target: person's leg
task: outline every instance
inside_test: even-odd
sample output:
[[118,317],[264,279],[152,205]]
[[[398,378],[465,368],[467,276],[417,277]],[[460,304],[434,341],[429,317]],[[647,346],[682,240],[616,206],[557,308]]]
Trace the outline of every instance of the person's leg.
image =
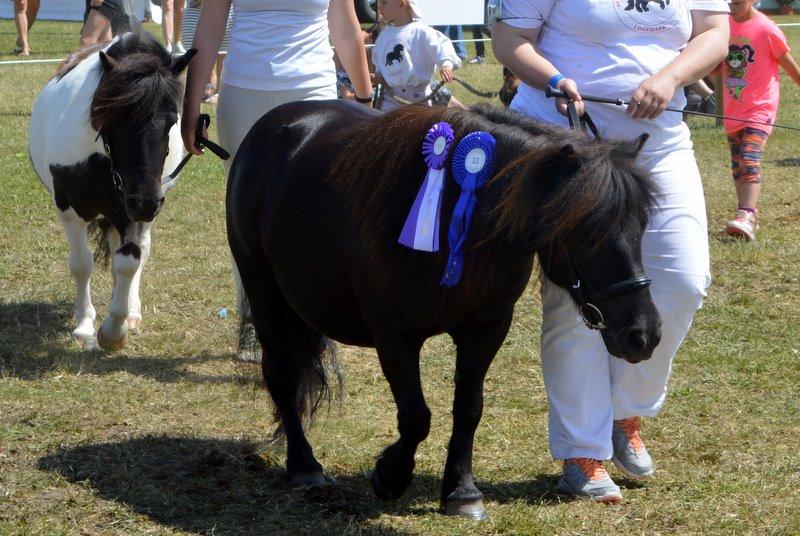
[[482,26],[480,25],[474,25],[469,28],[471,28],[472,36],[476,41],[474,45],[476,53],[476,57],[485,58],[485,43],[480,39],[483,39]]
[[580,318],[577,307],[568,292],[544,280],[541,291],[543,310],[541,357],[543,376],[549,402],[548,423],[550,449],[553,457],[564,462],[564,471],[557,488],[568,494],[588,497],[599,502],[614,502],[621,499],[620,490],[606,472],[602,461],[612,456],[611,434],[613,417],[608,352],[599,333],[588,329]]
[[458,25],[453,26],[449,26],[450,38],[453,42],[454,47],[457,54],[462,60],[466,60],[467,56],[466,44],[463,42],[464,36],[462,26]]
[[162,10],[162,36],[163,34],[165,48],[171,53],[172,51],[174,22],[173,19],[174,15],[173,2],[180,2],[180,0],[162,0],[161,4]]
[[[282,104],[299,100],[320,100],[336,98],[335,85],[328,88],[290,90],[273,92],[244,89],[220,83],[219,88],[217,106],[217,129],[220,145],[235,156],[241,143],[254,123],[271,109]],[[237,360],[257,362],[261,359],[260,353],[256,351],[257,345],[253,345],[255,334],[249,314],[249,309],[237,268],[232,257],[230,257],[236,290],[236,308],[243,317],[243,328],[240,332],[237,347]],[[231,158],[223,162],[226,179],[235,158]]]
[[735,217],[727,223],[725,230],[727,235],[748,240],[755,240],[758,227],[758,212],[757,208],[762,182],[760,167],[764,147],[768,138],[768,134],[758,129],[747,127],[728,138],[731,149],[733,174],[738,203],[738,207]]
[[17,44],[15,50],[15,52],[22,56],[26,56],[30,55],[30,47],[28,41],[28,31],[29,27],[27,14],[28,6],[28,0],[14,0],[14,17],[17,34]]
[[182,31],[184,12],[184,0],[174,0],[173,31],[173,41],[176,45],[180,44],[179,49],[175,52],[186,53],[182,43]]
[[112,37],[111,23],[109,19],[103,15],[96,9],[91,9],[88,13],[87,17],[81,32],[80,45],[82,47],[101,42],[110,41]]
[[642,247],[643,264],[646,275],[652,279],[651,294],[662,319],[662,338],[650,359],[634,364],[616,358],[610,357],[611,389],[615,422],[614,439],[614,463],[632,478],[644,478],[652,474],[652,463],[639,435],[639,417],[652,417],[658,413],[664,402],[673,359],[689,330],[696,312],[702,304],[706,289],[711,282],[708,245],[706,213],[702,183],[692,150],[684,149],[672,152],[652,165],[644,164],[650,171],[659,189],[656,205],[651,213],[651,219],[643,238]]

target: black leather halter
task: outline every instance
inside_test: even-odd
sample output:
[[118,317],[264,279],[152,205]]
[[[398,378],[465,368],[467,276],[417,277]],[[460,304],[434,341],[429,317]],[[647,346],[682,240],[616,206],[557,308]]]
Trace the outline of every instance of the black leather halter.
[[[230,158],[230,154],[222,147],[210,140],[202,136],[202,131],[210,125],[210,116],[207,114],[201,114],[198,118],[195,133],[195,146],[200,148],[205,147],[222,160],[226,160]],[[115,167],[110,145],[104,132],[101,130],[98,134],[95,140],[102,139],[105,154],[109,158],[111,166],[111,175],[115,187],[115,191],[121,199],[124,195],[122,184],[122,179]],[[161,186],[168,184],[174,180],[193,155],[193,153],[188,153],[180,162],[172,173],[162,179]],[[169,146],[167,146],[167,156],[169,153]]]
[[[567,248],[571,278],[573,282],[570,286],[570,293],[578,305],[580,314],[586,326],[591,329],[602,330],[607,329],[603,313],[597,303],[601,302],[617,295],[649,287],[651,283],[651,279],[642,274],[612,284],[598,291],[591,282],[576,255],[571,249]],[[600,138],[598,131],[587,111],[582,116],[578,116],[574,101],[569,101],[568,106],[568,117],[571,128],[575,130],[579,128],[588,135],[587,127],[596,139]]]

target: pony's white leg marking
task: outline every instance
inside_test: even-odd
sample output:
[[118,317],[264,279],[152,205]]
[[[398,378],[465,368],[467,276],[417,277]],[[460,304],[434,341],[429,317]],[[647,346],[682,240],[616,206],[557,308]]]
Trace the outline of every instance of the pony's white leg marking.
[[95,333],[93,323],[96,316],[96,311],[91,302],[90,279],[94,266],[93,255],[89,247],[87,230],[89,224],[78,216],[72,208],[58,214],[64,227],[69,247],[69,267],[76,287],[76,321],[77,325],[72,334],[79,346],[91,349],[96,344]]
[[[127,343],[128,333],[129,297],[133,280],[141,265],[141,257],[137,258],[133,253],[117,246],[113,257],[112,266],[114,277],[114,287],[106,318],[98,331],[97,338],[99,345],[107,351],[115,351],[124,347]],[[120,242],[113,231],[108,235],[114,237],[109,244],[116,247]],[[128,244],[139,246],[132,241]]]
[[130,329],[138,330],[141,326],[142,321],[141,308],[141,303],[139,295],[140,283],[142,273],[150,254],[151,239],[150,232],[153,223],[144,223],[141,236],[141,255],[140,266],[132,280],[129,298],[129,312],[127,320]]

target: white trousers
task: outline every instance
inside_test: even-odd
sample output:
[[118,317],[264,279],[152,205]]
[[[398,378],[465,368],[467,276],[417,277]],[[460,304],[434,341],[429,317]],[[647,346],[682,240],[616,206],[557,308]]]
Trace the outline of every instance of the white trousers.
[[217,108],[217,119],[218,133],[220,145],[230,152],[233,157],[224,162],[227,177],[235,155],[243,139],[255,123],[265,114],[277,106],[294,101],[321,100],[337,98],[335,85],[317,88],[311,88],[277,91],[263,91],[246,89],[228,85],[224,83],[220,85]]
[[600,334],[584,325],[568,292],[550,283],[542,284],[543,318],[541,348],[543,375],[549,402],[549,439],[552,455],[559,460],[577,457],[605,460],[612,456],[611,436],[613,420],[637,416],[654,417],[664,403],[672,361],[687,333],[711,281],[709,263],[706,211],[700,175],[691,149],[680,149],[654,159],[640,159],[640,163],[649,171],[661,190],[642,243],[644,271],[652,279],[651,294],[662,319],[662,337],[651,358],[636,365],[612,356],[606,350]]
[[[254,124],[265,114],[277,106],[295,101],[337,99],[335,84],[326,87],[276,91],[263,91],[246,89],[224,84],[220,84],[217,108],[217,126],[220,145],[231,153],[231,158],[224,161],[225,173],[227,179],[235,156],[241,143]],[[230,257],[236,289],[236,306],[240,313],[246,310],[246,298],[235,262]]]

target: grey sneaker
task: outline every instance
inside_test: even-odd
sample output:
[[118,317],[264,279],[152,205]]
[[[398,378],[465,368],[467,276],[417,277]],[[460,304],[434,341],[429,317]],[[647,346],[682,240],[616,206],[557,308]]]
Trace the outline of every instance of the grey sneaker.
[[239,335],[237,347],[236,360],[245,362],[256,363],[261,363],[262,358],[261,351],[261,346],[252,323],[248,322],[242,325]]
[[606,471],[602,461],[588,458],[572,458],[564,461],[563,474],[557,485],[559,491],[572,496],[590,498],[595,502],[610,503],[619,502],[622,498],[620,490]]
[[613,424],[612,435],[613,452],[612,461],[627,477],[637,480],[644,480],[650,477],[654,471],[652,459],[646,449],[640,434],[640,417],[632,417],[627,419],[615,420]]

